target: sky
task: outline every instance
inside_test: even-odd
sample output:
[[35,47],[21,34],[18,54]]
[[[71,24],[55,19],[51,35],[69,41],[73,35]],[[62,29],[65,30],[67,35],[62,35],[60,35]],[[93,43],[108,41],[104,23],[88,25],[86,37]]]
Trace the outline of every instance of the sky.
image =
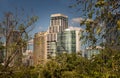
[[69,24],[69,26],[79,26],[79,22],[78,24],[79,18],[79,14],[74,12],[75,11],[67,6],[72,5],[70,4],[74,3],[75,0],[0,0],[0,19],[3,15],[3,13],[10,11],[14,12],[15,10],[15,8],[22,9],[20,8],[24,8],[25,13],[32,14],[32,13],[38,16],[39,18],[40,19],[36,22],[34,30],[33,29],[32,34],[33,36],[35,32],[36,33],[42,31],[46,31],[48,29],[50,22],[50,16],[51,14],[60,13],[64,14],[68,16]]

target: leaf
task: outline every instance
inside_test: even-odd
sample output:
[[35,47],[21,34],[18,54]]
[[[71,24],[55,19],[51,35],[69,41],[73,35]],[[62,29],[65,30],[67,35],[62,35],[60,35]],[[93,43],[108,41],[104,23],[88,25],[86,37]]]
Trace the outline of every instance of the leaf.
[[84,25],[85,23],[85,21],[82,21],[80,24],[80,26]]
[[21,25],[17,28],[22,32],[25,31],[25,28],[24,24],[19,24]]
[[73,8],[77,6],[77,4],[72,4],[74,5],[70,5],[69,8]]
[[89,27],[90,27],[90,22],[88,21],[86,21],[86,26]]
[[117,29],[120,30],[120,20],[118,20],[117,23]]
[[111,12],[108,12],[108,18],[112,18],[112,16]]
[[81,34],[79,38],[79,40],[84,39],[84,36]]
[[97,2],[95,6],[96,7],[100,7],[104,5],[105,5],[105,1],[103,0],[101,0]]
[[90,12],[88,15],[89,18],[92,18],[92,14],[94,13]]
[[37,21],[39,17],[37,16],[33,16],[31,19],[32,22],[36,22]]
[[31,26],[33,24],[37,21],[39,17],[37,16],[33,16],[33,18],[32,16],[30,20],[27,25],[27,26]]
[[116,42],[113,40],[110,42],[113,44]]
[[96,34],[99,34],[101,31],[102,30],[101,27],[98,27],[96,30]]

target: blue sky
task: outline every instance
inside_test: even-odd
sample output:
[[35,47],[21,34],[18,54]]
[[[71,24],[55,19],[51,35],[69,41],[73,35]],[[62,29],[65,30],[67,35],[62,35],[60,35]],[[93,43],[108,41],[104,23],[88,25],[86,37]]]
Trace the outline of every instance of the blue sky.
[[25,12],[26,13],[30,14],[32,9],[33,13],[33,14],[37,15],[39,18],[39,20],[37,21],[35,29],[32,32],[32,36],[35,33],[42,31],[46,31],[48,29],[50,20],[50,16],[51,14],[60,13],[67,15],[69,18],[69,26],[79,26],[79,24],[74,23],[70,20],[77,18],[79,15],[79,14],[74,12],[74,10],[68,7],[70,4],[74,3],[75,0],[0,0],[0,17],[2,16],[4,12],[11,11],[13,11],[14,13],[15,9],[16,8],[21,9],[19,8],[24,8]]

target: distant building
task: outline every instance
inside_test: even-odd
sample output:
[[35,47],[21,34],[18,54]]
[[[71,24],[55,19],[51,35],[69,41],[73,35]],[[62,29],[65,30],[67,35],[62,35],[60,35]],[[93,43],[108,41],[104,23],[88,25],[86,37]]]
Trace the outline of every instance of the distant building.
[[34,42],[33,44],[33,39],[32,39],[28,41],[26,51],[22,52],[23,58],[22,59],[23,65],[28,66],[33,66],[34,65],[33,62],[33,46]]
[[50,26],[46,32],[40,32],[35,34],[34,37],[34,46],[33,55],[34,61],[34,65],[43,64],[45,64],[47,60],[48,61],[50,59],[55,57],[57,53],[60,53],[65,52],[69,53],[76,52],[74,53],[80,52],[81,44],[80,39],[79,41],[79,37],[82,33],[83,29],[76,27],[69,27],[68,29],[68,16],[61,14],[53,14],[51,15]]
[[28,42],[27,46],[27,50],[29,50],[33,51],[34,39],[30,39]]
[[80,34],[82,34],[83,29],[76,27],[70,27],[66,29],[62,32],[60,32],[58,33],[57,42],[57,52],[60,53],[64,52],[71,53],[76,53],[80,51],[81,43],[79,39]]
[[50,26],[48,30],[47,39],[47,56],[48,60],[50,58],[48,57],[55,56],[56,49],[57,39],[57,33],[60,32],[64,31],[64,29],[68,28],[68,16],[61,14],[53,14],[51,15]]
[[23,58],[22,59],[23,65],[28,66],[33,66],[33,54],[32,50],[25,50],[27,51],[23,53]]
[[100,53],[100,52],[103,48],[99,46],[94,47],[90,46],[92,47],[87,47],[82,54],[83,57],[90,59],[94,56]]
[[33,55],[34,61],[34,65],[43,64],[46,62],[47,58],[47,45],[46,47],[47,43],[47,40],[46,42],[47,37],[46,39],[47,35],[46,32],[38,32],[40,33],[36,33],[34,36],[34,46]]

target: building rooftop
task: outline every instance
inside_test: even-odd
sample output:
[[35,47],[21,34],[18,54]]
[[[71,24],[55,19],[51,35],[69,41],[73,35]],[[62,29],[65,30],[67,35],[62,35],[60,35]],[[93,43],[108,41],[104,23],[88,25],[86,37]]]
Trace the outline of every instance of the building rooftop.
[[56,14],[52,14],[51,17],[56,17],[61,16],[67,18],[69,17],[63,14],[58,13]]
[[42,35],[45,35],[46,32],[44,31],[42,32],[35,33],[34,37],[38,37]]

